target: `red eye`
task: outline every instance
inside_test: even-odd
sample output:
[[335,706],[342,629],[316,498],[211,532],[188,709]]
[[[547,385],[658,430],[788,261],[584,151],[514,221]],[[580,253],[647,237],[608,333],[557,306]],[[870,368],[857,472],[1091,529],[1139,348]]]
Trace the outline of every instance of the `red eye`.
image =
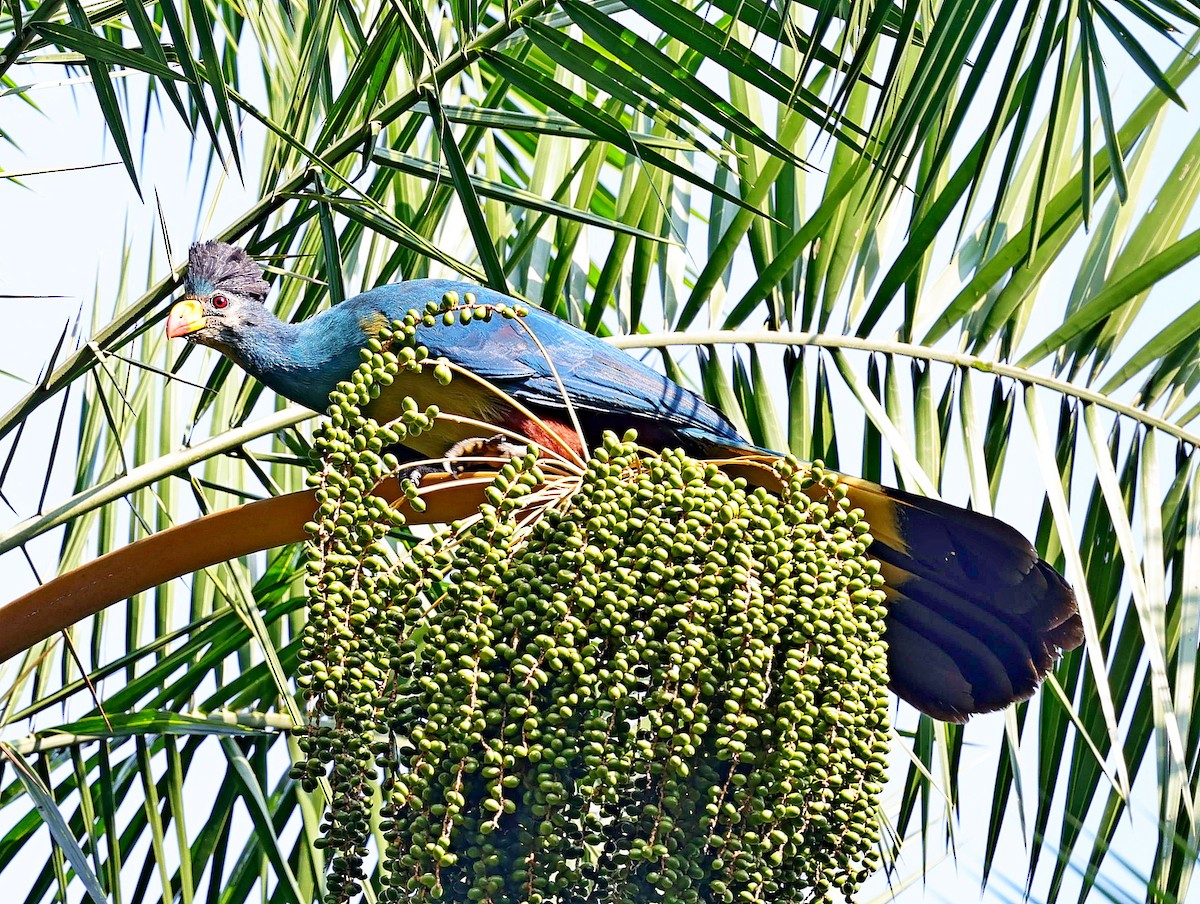
[[225,309],[229,304],[229,299],[225,296],[220,294],[212,296],[211,301],[212,306],[217,309]]

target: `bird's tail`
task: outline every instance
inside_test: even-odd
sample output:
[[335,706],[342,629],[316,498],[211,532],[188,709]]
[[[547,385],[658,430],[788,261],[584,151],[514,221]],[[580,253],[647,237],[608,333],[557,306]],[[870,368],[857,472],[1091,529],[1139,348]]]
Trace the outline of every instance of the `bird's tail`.
[[894,692],[928,714],[945,721],[963,721],[973,713],[1000,709],[1030,696],[1063,652],[1083,643],[1082,627],[1072,589],[1017,530],[993,518],[932,499],[843,476],[852,504],[863,509],[875,540],[869,552],[881,562],[890,604],[887,625],[890,684]]
[[[868,552],[881,563],[889,605],[886,626],[890,688],[920,710],[940,720],[962,722],[975,713],[997,710],[1030,696],[1063,652],[1080,646],[1084,635],[1073,590],[1063,577],[1040,557],[1024,535],[999,520],[959,507],[845,475],[838,475],[851,503],[864,511],[874,541]],[[747,479],[761,482],[779,455],[756,447],[709,443],[707,455],[727,455],[744,466]]]

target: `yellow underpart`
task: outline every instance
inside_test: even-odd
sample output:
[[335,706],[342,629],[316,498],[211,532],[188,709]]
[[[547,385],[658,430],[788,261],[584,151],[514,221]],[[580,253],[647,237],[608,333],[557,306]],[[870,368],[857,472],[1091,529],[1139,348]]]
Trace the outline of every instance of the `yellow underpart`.
[[[432,364],[427,364],[420,373],[401,373],[393,384],[385,389],[378,398],[365,407],[364,412],[383,424],[397,418],[403,413],[402,399],[410,395],[422,410],[434,404],[443,412],[476,419],[502,428],[513,410],[501,398],[484,386],[464,375],[457,375],[449,385],[442,385],[435,378]],[[405,445],[424,455],[437,458],[450,446],[462,440],[481,436],[490,437],[493,433],[475,426],[438,421],[432,430],[406,441]]]
[[376,337],[382,328],[388,325],[389,319],[384,313],[376,311],[362,317],[359,321],[360,328],[370,337]]
[[848,488],[848,495],[853,506],[863,510],[873,537],[901,553],[908,554],[909,546],[901,531],[898,514],[898,502],[887,495],[883,488],[868,481],[840,474],[839,481]]

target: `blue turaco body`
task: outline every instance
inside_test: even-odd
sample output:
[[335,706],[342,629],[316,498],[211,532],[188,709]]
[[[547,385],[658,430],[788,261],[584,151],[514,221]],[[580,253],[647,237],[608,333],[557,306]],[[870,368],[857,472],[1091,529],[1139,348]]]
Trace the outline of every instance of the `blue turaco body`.
[[[1072,590],[1019,533],[998,520],[933,500],[846,476],[853,503],[865,510],[875,541],[870,552],[883,563],[890,603],[887,632],[890,682],[894,692],[936,718],[958,721],[1029,696],[1063,651],[1081,644],[1082,630]],[[370,413],[382,421],[398,415],[403,396],[549,444],[579,445],[556,377],[531,331],[549,354],[590,444],[605,430],[637,429],[641,443],[658,448],[678,446],[697,456],[726,456],[762,452],[740,436],[726,418],[703,400],[620,350],[536,308],[519,322],[501,317],[419,329],[418,339],[428,350],[505,391],[540,419],[541,425],[472,379],[460,378],[443,387],[427,368],[421,376],[403,376],[378,399]],[[473,293],[479,302],[515,304],[513,299],[482,287],[445,280],[414,280],[367,291],[299,324],[283,324],[264,306],[268,286],[258,265],[240,249],[213,241],[192,246],[184,298],[170,312],[166,333],[216,348],[274,391],[313,410],[325,410],[329,393],[359,365],[361,349],[385,324],[450,292]],[[412,443],[415,452],[437,458],[464,441],[487,438],[477,426],[443,420]]]

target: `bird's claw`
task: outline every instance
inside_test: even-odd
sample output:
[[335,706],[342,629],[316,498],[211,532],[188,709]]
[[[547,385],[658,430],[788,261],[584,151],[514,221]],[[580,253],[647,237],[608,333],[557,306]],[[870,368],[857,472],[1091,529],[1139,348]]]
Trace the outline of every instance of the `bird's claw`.
[[448,469],[445,463],[423,463],[400,468],[396,475],[402,486],[406,480],[411,482],[414,487],[419,487],[425,477],[434,474],[446,473]]
[[445,454],[444,461],[446,469],[455,476],[461,475],[473,462],[464,460],[470,458],[500,458],[509,459],[526,455],[528,449],[526,445],[513,442],[508,436],[498,434],[491,437],[471,437],[455,443]]
[[529,448],[525,445],[513,442],[510,438],[504,435],[495,435],[491,437],[472,437],[459,441],[449,448],[440,462],[416,464],[400,469],[396,476],[401,482],[410,481],[418,488],[425,477],[434,474],[449,474],[455,477],[460,476],[476,463],[473,459],[484,458],[512,458],[524,456]]

